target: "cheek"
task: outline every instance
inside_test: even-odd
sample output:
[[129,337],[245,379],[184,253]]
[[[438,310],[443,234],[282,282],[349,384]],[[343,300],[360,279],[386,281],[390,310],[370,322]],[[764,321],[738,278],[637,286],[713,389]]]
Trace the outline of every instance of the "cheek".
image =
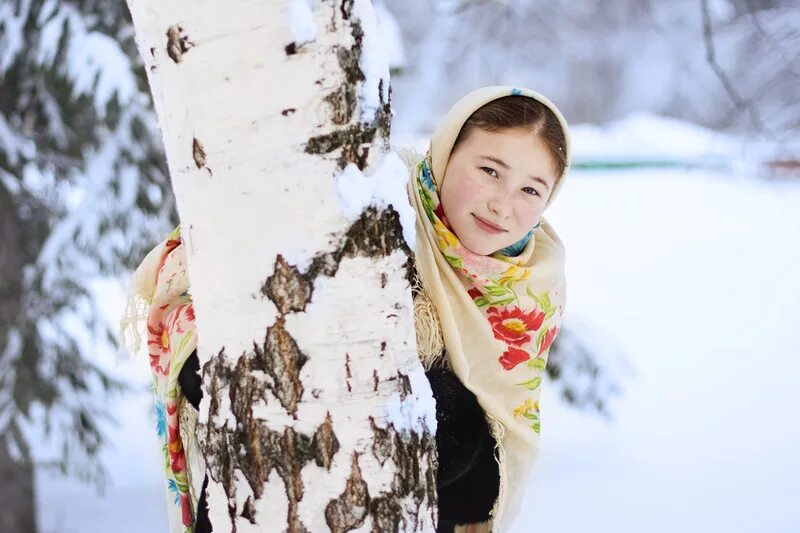
[[520,218],[527,224],[528,222],[532,226],[539,217],[541,210],[541,206],[537,203],[526,201],[523,199],[520,203]]
[[543,204],[537,203],[534,205],[529,201],[522,199],[516,207],[516,218],[519,229],[524,233],[531,229],[539,219],[542,211]]
[[465,172],[451,177],[455,178],[451,181],[449,176],[445,183],[442,198],[443,207],[446,213],[457,214],[454,212],[470,211],[474,210],[474,206],[486,195],[485,185],[479,178],[468,172]]

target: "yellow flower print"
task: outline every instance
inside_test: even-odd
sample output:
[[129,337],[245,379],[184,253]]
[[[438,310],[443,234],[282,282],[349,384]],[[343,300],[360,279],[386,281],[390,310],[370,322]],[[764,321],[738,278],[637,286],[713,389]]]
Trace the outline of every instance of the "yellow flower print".
[[443,251],[456,246],[458,242],[454,234],[443,225],[438,219],[434,221],[434,227],[437,237],[438,246]]
[[534,402],[531,398],[527,398],[523,403],[516,407],[513,411],[513,416],[516,418],[527,415],[532,411],[539,412],[539,401]]
[[531,273],[531,269],[523,268],[512,263],[503,273],[497,281],[499,285],[508,287],[511,283],[521,281],[528,279]]

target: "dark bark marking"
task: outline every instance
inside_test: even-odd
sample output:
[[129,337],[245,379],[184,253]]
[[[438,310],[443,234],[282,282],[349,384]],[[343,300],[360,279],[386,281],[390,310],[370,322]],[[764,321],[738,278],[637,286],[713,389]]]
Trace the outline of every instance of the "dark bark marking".
[[311,292],[311,284],[306,281],[296,267],[287,263],[280,253],[276,260],[273,275],[268,278],[261,289],[261,293],[272,301],[277,306],[280,316],[292,312],[304,311],[306,303],[310,300]]
[[382,289],[386,287],[388,281],[388,277],[386,273],[384,272],[382,272],[380,277],[381,281],[380,280],[381,287]]
[[[436,482],[436,470],[438,466],[435,444],[435,437],[425,429],[422,435],[410,431],[398,432],[391,423],[385,428],[381,428],[376,425],[374,419],[369,417],[373,433],[372,453],[382,467],[388,458],[392,458],[396,466],[396,470],[391,489],[372,498],[369,513],[373,520],[373,532],[396,531],[409,529],[418,530],[419,516],[415,517],[415,524],[409,527],[397,502],[407,496],[411,496],[417,508],[422,510],[426,497],[431,508],[436,508],[437,503]],[[425,465],[425,479],[421,478],[421,465]]]
[[341,6],[340,6],[342,18],[348,21],[351,15],[354,2],[354,0],[342,0]]
[[[411,286],[413,274],[413,254],[404,239],[398,213],[391,206],[387,209],[379,212],[373,207],[367,208],[342,237],[336,250],[319,254],[313,258],[307,270],[301,275],[296,267],[288,264],[280,254],[277,258],[273,273],[261,287],[260,293],[275,304],[280,317],[291,312],[304,311],[307,303],[312,300],[315,279],[321,275],[334,277],[343,258],[360,256],[378,258],[388,256],[399,248],[406,252],[408,259],[405,264],[406,278]],[[281,331],[286,338],[291,339],[286,330]],[[382,353],[386,349],[385,342],[381,346]]]
[[293,55],[298,52],[297,51],[297,46],[295,42],[292,42],[287,45],[286,45],[284,49],[287,56],[289,56]]
[[194,161],[198,169],[206,168],[210,175],[214,175],[213,174],[210,168],[206,166],[206,153],[204,148],[201,142],[197,138],[193,138],[192,150],[193,156]]
[[379,384],[379,377],[376,369],[374,369],[373,372],[373,392],[377,392]]
[[381,428],[376,425],[374,417],[370,416],[369,419],[372,431],[373,431],[373,440],[372,451],[373,455],[381,466],[383,466],[387,459],[391,458],[393,448],[391,435],[388,429]]
[[315,453],[314,458],[317,465],[326,468],[329,472],[331,467],[333,458],[338,451],[340,446],[339,442],[333,430],[330,412],[328,412],[324,421],[318,428],[312,439],[311,446]]
[[179,25],[171,25],[166,32],[167,40],[167,52],[169,56],[176,64],[181,62],[185,53],[187,53],[190,48],[195,44],[188,40],[188,36],[183,35],[184,29]]
[[358,461],[358,453],[353,452],[351,466],[351,473],[346,483],[345,489],[339,497],[330,501],[325,508],[326,522],[332,533],[344,533],[360,527],[364,522],[367,514],[370,497],[368,491],[368,487],[362,476],[361,470]]
[[391,206],[387,209],[379,212],[373,207],[368,207],[350,227],[343,237],[338,250],[328,253],[318,255],[313,259],[305,276],[307,280],[311,281],[321,274],[332,277],[336,274],[339,264],[344,257],[356,257],[360,256],[376,258],[385,257],[391,254],[394,250],[403,249],[408,255],[410,260],[406,263],[407,279],[410,275],[408,270],[412,265],[411,260],[412,252],[405,242],[402,235],[402,229],[397,212]]
[[352,377],[350,366],[350,358],[349,353],[346,353],[345,370],[346,368],[346,383],[348,391],[348,392],[352,392],[351,384],[350,381]]
[[307,530],[299,518],[298,511],[298,506],[304,495],[304,487],[301,476],[302,469],[309,460],[308,447],[308,436],[296,433],[293,428],[287,427],[284,432],[280,448],[273,448],[273,452],[282,461],[277,464],[277,471],[284,481],[288,503],[287,531],[295,533],[305,533]]
[[294,340],[285,328],[285,316],[280,315],[274,324],[268,328],[266,337],[263,347],[254,344],[254,355],[253,368],[265,372],[272,380],[266,386],[278,399],[287,412],[297,419],[297,406],[302,397],[304,389],[299,374],[308,358],[299,348]]
[[345,84],[326,96],[323,100],[329,104],[333,111],[331,119],[334,124],[339,125],[343,125],[349,123],[357,104],[356,85]]
[[354,162],[361,171],[365,168],[369,151],[368,147],[361,145],[367,145],[371,143],[375,135],[375,129],[368,126],[357,125],[330,133],[310,138],[306,144],[305,152],[311,154],[326,154],[338,149],[343,150],[337,162],[340,169],[345,168],[349,162]]
[[406,398],[412,391],[410,380],[407,375],[402,373],[398,371],[397,375],[399,382],[400,393],[401,401],[405,400]]
[[381,343],[380,350],[380,355],[382,358],[385,354],[386,347],[387,345],[386,341],[382,341]]
[[281,113],[283,116],[287,116],[296,112],[296,108],[288,108],[283,110],[282,109]]
[[[342,149],[338,161],[339,168],[343,169],[349,162],[355,163],[361,171],[365,168],[369,152],[376,135],[384,139],[389,139],[391,116],[390,102],[383,101],[383,80],[379,80],[380,106],[372,122],[354,125],[331,133],[311,138],[306,144],[305,151],[312,154],[327,154],[338,149]],[[336,53],[338,61],[344,75],[344,82],[324,99],[332,106],[332,120],[334,124],[343,125],[350,123],[356,111],[358,100],[356,88],[366,79],[360,65],[362,53],[363,30],[359,22],[352,22],[351,30],[354,41],[352,48],[338,47]],[[342,4],[343,14],[350,11],[352,6],[345,9],[345,4]]]
[[252,496],[248,496],[243,506],[242,512],[240,516],[248,520],[252,524],[256,524],[255,517],[255,508]]
[[406,521],[402,515],[402,510],[397,499],[385,496],[373,498],[370,503],[369,513],[373,520],[371,533],[399,532],[407,530]]
[[239,462],[244,468],[243,472],[256,498],[260,498],[263,492],[263,486],[267,478],[266,473],[268,466],[262,454],[260,425],[254,418],[252,412],[252,405],[260,398],[267,402],[262,392],[262,384],[255,378],[251,374],[246,354],[242,354],[239,358],[233,373],[229,381],[229,396],[231,403],[231,410],[238,423],[236,427],[240,428],[237,451],[239,452]]
[[[262,363],[263,351],[254,345],[254,352],[242,354],[233,367],[224,359],[224,351],[205,364],[203,374],[215,410],[210,410],[209,423],[205,425],[204,452],[210,477],[222,485],[227,497],[229,514],[234,530],[237,514],[235,478],[235,471],[239,470],[248,483],[253,493],[245,501],[238,514],[255,524],[255,502],[263,496],[263,486],[274,469],[284,483],[289,506],[287,517],[288,531],[302,533],[308,532],[298,515],[299,503],[305,495],[301,471],[310,462],[329,470],[340,445],[333,428],[330,412],[311,437],[297,432],[291,426],[279,431],[270,429],[266,424],[253,416],[253,406],[259,398],[266,401],[261,381],[251,374]],[[220,428],[211,423],[219,408],[221,389],[227,384],[235,424],[232,428],[227,420]]]

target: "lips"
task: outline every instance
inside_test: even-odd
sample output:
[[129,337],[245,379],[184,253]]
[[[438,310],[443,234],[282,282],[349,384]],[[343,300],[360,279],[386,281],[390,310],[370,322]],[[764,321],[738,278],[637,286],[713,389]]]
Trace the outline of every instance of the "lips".
[[508,231],[478,216],[473,213],[472,215],[475,219],[477,225],[482,229],[487,232],[496,234]]

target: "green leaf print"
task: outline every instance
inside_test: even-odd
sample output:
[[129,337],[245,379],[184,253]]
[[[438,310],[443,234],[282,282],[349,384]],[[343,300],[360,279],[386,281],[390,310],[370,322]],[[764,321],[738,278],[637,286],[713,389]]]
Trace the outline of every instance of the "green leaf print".
[[542,341],[548,330],[548,328],[546,327],[542,327],[537,336],[536,344],[537,346],[537,352],[541,345]]
[[434,207],[433,206],[433,201],[428,192],[423,188],[419,188],[420,195],[422,202],[424,208],[429,219],[433,220]]
[[548,319],[553,315],[556,310],[556,308],[552,303],[547,292],[543,292],[542,295],[537,297],[531,290],[530,286],[526,287],[526,291],[529,296],[534,299],[539,307],[545,314],[545,318]]
[[174,354],[181,355],[185,353],[186,347],[189,343],[193,337],[193,333],[191,331],[183,335],[179,342],[177,346],[171,353]]
[[544,370],[546,366],[546,360],[540,357],[537,357],[527,362],[527,366],[531,368],[535,368],[539,370]]
[[542,303],[542,307],[545,309],[550,309],[552,305],[551,301],[550,300],[549,295],[546,291],[542,296],[541,299]]
[[452,266],[456,268],[463,268],[463,263],[461,259],[460,258],[444,254],[444,256],[448,263]]
[[532,423],[531,427],[538,435],[540,432],[540,424],[541,423],[537,422],[533,424]]
[[534,300],[540,308],[544,308],[541,301],[531,290],[530,286],[526,286],[526,291],[529,296],[534,299]]
[[489,284],[485,287],[489,295],[494,296],[503,296],[509,293],[509,289],[506,288],[494,283]]
[[515,295],[511,295],[494,301],[493,304],[496,305],[506,305],[516,300],[516,296]]
[[535,390],[541,384],[542,378],[538,376],[528,381],[514,384],[516,385],[525,387],[531,390]]
[[489,301],[486,297],[482,296],[475,299],[474,302],[478,307],[482,307],[488,305]]

